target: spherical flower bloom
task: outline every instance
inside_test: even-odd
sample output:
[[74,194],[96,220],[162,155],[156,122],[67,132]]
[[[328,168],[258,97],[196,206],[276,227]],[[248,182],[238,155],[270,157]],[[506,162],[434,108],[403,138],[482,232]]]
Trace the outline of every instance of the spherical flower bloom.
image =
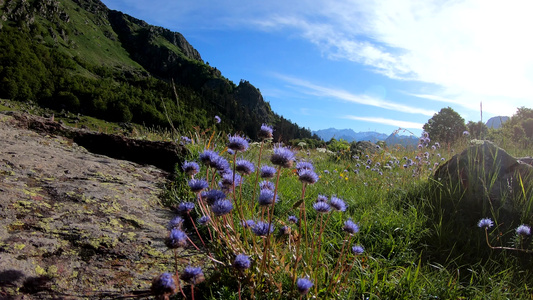
[[288,217],[288,221],[292,223],[296,223],[295,224],[298,222],[298,218],[296,216],[292,215]]
[[207,188],[208,187],[208,183],[206,180],[202,179],[193,179],[189,180],[188,184],[191,190],[192,191],[196,193],[201,191]]
[[359,226],[350,219],[348,219],[344,224],[343,231],[344,231],[350,234],[354,234],[358,232],[359,232]]
[[229,136],[228,148],[233,150],[242,152],[247,150],[249,145],[247,140],[244,138],[238,135],[233,135],[235,136]]
[[251,220],[241,220],[241,225],[245,228],[250,228],[255,225],[255,221],[250,219]]
[[227,149],[227,153],[232,156],[235,154],[235,151],[231,149]]
[[483,228],[489,228],[493,226],[493,221],[489,218],[483,218],[485,219],[481,219],[478,223],[478,227]]
[[225,199],[226,198],[226,194],[223,192],[219,190],[210,190],[205,192],[204,191],[201,195],[201,198],[207,202],[207,204],[211,205],[217,200]]
[[259,186],[261,190],[264,189],[268,189],[274,191],[275,187],[274,183],[264,180],[266,181],[261,181],[259,184]]
[[199,156],[200,161],[204,164],[208,166],[211,166],[212,162],[216,160],[219,156],[215,151],[209,150],[204,150]]
[[217,124],[221,122],[221,118],[217,115],[214,117],[216,124],[217,122]]
[[468,136],[471,134],[467,131],[463,131],[463,136]]
[[211,206],[211,209],[215,215],[216,216],[222,216],[228,214],[233,209],[233,205],[231,201],[226,199],[221,199],[223,200],[218,200],[214,202]]
[[520,236],[524,236],[529,235],[531,234],[531,230],[530,226],[522,224],[516,229],[516,233]]
[[167,226],[167,229],[171,230],[175,228],[176,228],[180,229],[184,221],[182,217],[178,216],[176,216],[170,221],[169,222]]
[[295,154],[288,148],[280,146],[276,146],[273,151],[274,151],[273,155],[271,156],[270,161],[275,165],[282,166],[280,167],[288,168],[292,167],[294,159],[295,159]]
[[308,293],[313,284],[308,278],[298,278],[296,284],[298,290],[301,295],[304,295]]
[[435,142],[435,144],[434,145],[438,148],[440,148],[440,143],[439,142]]
[[173,228],[170,232],[170,236],[166,239],[166,243],[167,247],[173,249],[177,248],[184,247],[187,245],[187,240],[188,238],[186,234],[181,230],[177,228]]
[[264,140],[267,139],[269,139],[273,137],[273,128],[270,126],[266,124],[262,124],[260,130],[258,134],[258,137]]
[[[257,235],[260,236],[265,236],[273,232],[274,230],[274,225],[270,225],[269,223],[261,221],[256,222],[251,228],[252,232]],[[270,233],[269,230],[269,226],[270,228]]]
[[266,165],[265,165],[261,167],[261,171],[260,174],[261,178],[272,178],[275,176],[276,170],[274,167]]
[[330,174],[330,172],[331,171],[327,170],[322,171],[326,174]]
[[177,208],[178,213],[188,213],[194,209],[195,205],[194,203],[190,202],[183,202],[179,204]]
[[332,208],[338,211],[344,212],[345,211],[347,206],[343,200],[334,196],[332,197],[331,198],[330,203],[329,203]]
[[187,174],[187,175],[192,176],[198,173],[200,169],[199,165],[195,162],[189,162],[185,161],[182,166],[183,171]]
[[205,225],[209,222],[210,218],[209,216],[205,215],[203,216],[198,219],[198,223],[201,225]]
[[[235,186],[239,186],[242,182],[242,177],[238,174],[234,174],[232,173],[234,172],[231,172],[223,174],[222,178],[219,182],[219,186],[223,189],[227,189],[231,188],[235,183]],[[234,175],[235,175],[235,182],[234,179]]]
[[[273,203],[274,199],[274,191],[273,191],[269,189],[262,189],[259,194],[258,201],[259,205],[264,206],[270,205]],[[276,195],[276,197],[275,201],[278,202],[279,200],[278,195]]]
[[183,136],[180,137],[180,142],[182,145],[186,145],[191,143],[192,141],[189,137]]
[[219,156],[214,160],[210,162],[210,166],[216,169],[217,171],[222,172],[223,172],[230,169],[230,165],[228,161],[224,158]]
[[152,283],[151,290],[153,295],[171,295],[175,293],[176,289],[176,285],[173,276],[169,273],[164,273],[152,279]]
[[235,258],[234,262],[233,263],[233,267],[237,269],[242,271],[243,270],[250,268],[251,264],[251,262],[248,256],[244,254],[238,254]]
[[317,200],[315,201],[320,202],[326,202],[328,201],[328,197],[324,195],[320,194],[317,196]]
[[313,208],[318,212],[321,213],[326,213],[330,211],[330,205],[326,202],[316,202],[313,204]]
[[302,169],[302,170],[298,172],[299,179],[302,183],[309,184],[313,184],[317,182],[319,178],[317,174],[313,171],[308,169]]
[[300,161],[302,162],[298,162],[296,166],[297,171],[300,171],[305,169],[309,170],[314,171],[314,167],[312,163],[310,162],[304,161]]
[[200,267],[197,267],[187,266],[181,274],[180,278],[185,281],[191,284],[195,285],[200,283],[204,281],[205,279],[204,275]]
[[356,255],[360,255],[364,253],[364,248],[362,246],[358,245],[354,245],[352,248],[352,252]]
[[255,168],[254,164],[247,160],[242,159],[238,159],[236,162],[236,166],[235,167],[237,172],[241,173],[243,175],[249,175],[254,172]]

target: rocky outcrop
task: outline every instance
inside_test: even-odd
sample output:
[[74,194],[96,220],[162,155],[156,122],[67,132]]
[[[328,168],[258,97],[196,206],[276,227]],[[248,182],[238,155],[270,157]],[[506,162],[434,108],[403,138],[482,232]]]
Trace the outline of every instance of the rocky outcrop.
[[144,166],[128,161],[91,153],[71,140],[58,135],[25,129],[26,125],[13,116],[0,115],[0,298],[41,299],[117,298],[147,292],[152,278],[162,272],[173,270],[173,257],[164,244],[167,223],[173,216],[172,212],[161,205],[161,197],[168,173],[152,166]]

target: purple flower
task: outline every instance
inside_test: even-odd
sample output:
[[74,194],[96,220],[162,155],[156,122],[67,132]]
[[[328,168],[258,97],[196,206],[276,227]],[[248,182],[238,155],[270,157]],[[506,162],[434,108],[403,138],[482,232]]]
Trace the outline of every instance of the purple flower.
[[314,171],[314,167],[312,163],[305,161],[300,161],[302,162],[298,162],[296,166],[297,171],[300,171],[305,169],[308,170]]
[[338,211],[344,212],[346,210],[346,206],[345,202],[341,199],[334,196],[332,196],[330,202],[330,206],[334,209]]
[[187,174],[187,175],[192,176],[198,173],[200,169],[199,165],[195,162],[189,162],[185,161],[182,166],[183,171]]
[[191,143],[192,142],[190,138],[185,136],[181,136],[180,138],[180,142],[182,145],[186,145]]
[[219,156],[215,160],[211,161],[210,166],[214,168],[218,171],[220,172],[224,172],[225,170],[229,170],[230,166],[228,161],[224,158]]
[[188,184],[191,190],[192,191],[196,193],[197,193],[207,188],[208,186],[208,184],[206,180],[202,179],[193,179],[189,180]]
[[313,171],[308,169],[303,169],[298,172],[299,180],[303,183],[309,184],[313,184],[317,182],[319,178],[317,174]]
[[[225,173],[222,177],[222,178],[219,182],[219,186],[223,189],[227,189],[231,188],[235,183],[235,186],[239,186],[242,182],[242,177],[238,174],[232,174],[234,173],[232,172],[228,173]],[[234,175],[235,175],[235,182],[234,179]]]
[[240,159],[236,161],[236,165],[235,167],[237,172],[241,173],[243,175],[249,175],[254,172],[255,168],[254,164],[247,160],[241,159]]
[[226,194],[223,192],[219,190],[208,190],[210,191],[203,192],[201,195],[202,199],[206,201],[208,203],[207,204],[211,205],[217,200],[225,199],[226,198]]
[[298,218],[296,216],[292,215],[288,217],[288,221],[292,223],[296,223],[295,224],[298,222]]
[[274,191],[275,187],[274,183],[264,180],[266,181],[261,181],[259,184],[259,186],[261,190],[264,189],[268,189]]
[[260,174],[261,178],[272,178],[275,176],[276,170],[274,167],[266,165],[265,165],[261,167],[261,172]]
[[204,275],[200,267],[197,267],[187,266],[180,276],[181,279],[191,284],[195,285],[200,283],[204,281],[205,280]]
[[313,208],[318,212],[321,213],[326,213],[330,211],[330,205],[326,202],[316,202],[313,204]]
[[481,219],[478,223],[478,227],[483,228],[489,228],[493,226],[493,221],[489,218],[483,218],[485,219]]
[[233,267],[239,270],[244,270],[250,268],[251,264],[250,260],[248,256],[244,254],[238,254],[235,258],[235,259],[233,263]]
[[233,150],[242,152],[246,151],[249,145],[247,140],[244,138],[238,135],[233,135],[235,136],[229,136],[228,148]]
[[221,118],[217,115],[214,117],[216,124],[217,122],[217,124],[221,122]]
[[167,247],[173,249],[177,248],[184,247],[187,245],[187,235],[182,230],[175,228],[173,228],[170,232],[170,236],[166,239],[166,243]]
[[467,131],[463,131],[463,136],[468,136],[471,134]]
[[[274,230],[274,225],[270,225],[269,223],[261,221],[259,221],[251,227],[252,232],[257,235],[260,236],[265,236],[273,232]],[[269,226],[270,228],[270,233],[269,230]]]
[[208,166],[211,166],[212,162],[216,160],[219,156],[215,151],[209,150],[204,150],[199,156],[200,161],[204,164]]
[[273,137],[273,128],[270,126],[266,124],[262,124],[260,130],[258,134],[258,137],[264,140],[269,139]]
[[[274,199],[274,191],[273,191],[269,189],[261,189],[260,192],[258,199],[259,205],[264,206],[270,205],[273,203]],[[276,197],[275,201],[277,202],[279,201],[278,196],[277,194]]]
[[364,248],[362,246],[358,245],[354,245],[352,248],[352,252],[356,255],[360,255],[364,253]]
[[531,234],[531,230],[530,226],[522,224],[516,229],[516,233],[520,236],[524,236],[529,235]]
[[167,229],[171,230],[175,228],[180,229],[184,220],[183,219],[183,218],[179,216],[175,216],[171,221],[170,220],[167,226]]
[[298,278],[296,283],[297,287],[298,290],[301,295],[304,295],[308,293],[310,288],[314,285],[313,284],[308,278]]
[[194,209],[195,205],[194,203],[190,202],[183,202],[179,204],[177,208],[178,213],[188,213]]
[[151,290],[154,295],[162,295],[166,294],[171,295],[175,293],[176,287],[174,280],[171,274],[169,273],[164,273],[152,279],[152,283]]
[[251,220],[243,220],[241,221],[241,225],[245,228],[250,228],[255,225],[255,221],[250,219]]
[[359,226],[350,219],[348,219],[344,224],[343,231],[344,231],[350,234],[354,234],[358,232],[359,232]]
[[203,216],[198,219],[198,223],[201,225],[205,225],[209,222],[210,218],[209,216],[205,215]]
[[320,194],[317,196],[317,200],[315,201],[320,202],[326,202],[328,201],[328,197],[324,195]]
[[276,146],[273,151],[274,151],[273,155],[271,156],[270,161],[275,165],[281,166],[287,168],[288,168],[292,167],[294,159],[295,159],[295,154],[288,148],[280,146]]
[[211,205],[211,209],[215,215],[216,216],[222,216],[228,214],[233,209],[233,205],[230,200],[224,199],[220,200],[218,200],[213,203],[213,205]]

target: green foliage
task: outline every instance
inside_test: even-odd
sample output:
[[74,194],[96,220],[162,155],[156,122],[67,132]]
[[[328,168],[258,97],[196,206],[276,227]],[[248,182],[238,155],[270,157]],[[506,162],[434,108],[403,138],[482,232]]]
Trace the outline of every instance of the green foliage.
[[451,108],[447,107],[442,109],[424,124],[423,129],[428,133],[432,140],[437,141],[441,143],[445,143],[450,144],[454,142],[460,138],[466,129],[465,121],[460,115]]
[[466,124],[467,131],[470,133],[470,137],[476,139],[484,139],[488,132],[488,128],[485,123],[484,123],[480,121],[476,122],[470,121]]

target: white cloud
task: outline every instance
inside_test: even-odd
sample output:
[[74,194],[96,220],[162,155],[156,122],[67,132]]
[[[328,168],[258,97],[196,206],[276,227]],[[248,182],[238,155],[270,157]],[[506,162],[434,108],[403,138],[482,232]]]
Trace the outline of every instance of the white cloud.
[[368,122],[376,123],[395,126],[400,128],[409,129],[422,129],[422,128],[424,124],[420,123],[405,121],[391,119],[375,117],[360,117],[351,115],[347,115],[342,118],[353,120]]
[[329,98],[360,104],[372,106],[394,111],[413,114],[419,114],[427,116],[433,116],[436,111],[415,107],[413,107],[397,103],[387,101],[366,95],[359,95],[351,93],[341,89],[331,88],[320,86],[301,79],[279,74],[275,74],[276,77],[285,81],[286,82],[299,88],[303,88],[302,92],[309,94],[322,97]]

